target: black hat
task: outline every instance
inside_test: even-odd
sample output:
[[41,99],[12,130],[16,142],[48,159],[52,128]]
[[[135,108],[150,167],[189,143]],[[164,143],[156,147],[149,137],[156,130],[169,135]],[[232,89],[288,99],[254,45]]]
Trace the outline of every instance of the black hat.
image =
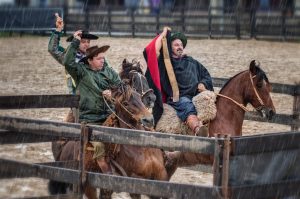
[[93,57],[99,54],[99,53],[103,53],[107,51],[110,47],[111,46],[106,45],[99,47],[96,45],[97,46],[93,46],[87,49],[86,52],[86,57],[83,58],[79,61],[82,62],[87,63],[87,61],[88,59]]
[[[97,40],[98,38],[98,36],[91,34],[87,31],[82,31],[81,39],[82,37],[82,39]],[[72,35],[68,37],[66,41],[69,42],[71,42],[73,40],[74,36]]]
[[187,38],[184,34],[180,32],[175,32],[177,33],[173,33],[171,36],[171,41],[175,40],[176,39],[180,39],[182,42],[184,49],[186,47],[187,43]]

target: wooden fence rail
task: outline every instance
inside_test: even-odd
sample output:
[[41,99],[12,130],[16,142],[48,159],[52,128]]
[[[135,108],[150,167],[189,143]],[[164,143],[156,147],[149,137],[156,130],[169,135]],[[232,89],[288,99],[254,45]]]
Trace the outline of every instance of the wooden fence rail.
[[[119,129],[107,127],[88,125],[91,133],[88,137],[89,141],[99,141],[159,148],[167,150],[189,151],[203,154],[214,155],[214,186],[210,187],[203,186],[185,185],[158,181],[135,179],[86,172],[87,182],[96,187],[108,188],[118,191],[129,191],[134,193],[177,198],[241,198],[270,197],[299,196],[300,192],[297,188],[300,184],[300,168],[293,166],[300,164],[300,132],[296,132],[240,137],[226,137],[206,138],[158,133],[125,129]],[[23,143],[54,141],[59,139],[76,140],[82,140],[82,127],[78,124],[29,119],[16,117],[0,116],[0,144]],[[35,164],[28,164],[15,161],[0,159],[0,178],[25,177],[39,177],[73,183],[81,185],[83,174],[79,162],[62,162]],[[78,107],[79,96],[45,95],[47,96],[0,96],[0,109],[37,108],[51,108]],[[274,84],[275,92],[294,96],[294,113],[299,113],[299,86]],[[299,114],[287,115],[282,114],[277,116],[270,122],[293,125],[295,132],[299,125]],[[226,80],[222,78],[214,78],[214,86],[223,86]],[[248,176],[261,176],[265,176],[266,181],[259,181],[260,178],[252,178]],[[260,121],[256,115],[250,114],[246,116],[251,119]],[[71,196],[58,196],[64,198],[72,197],[81,198],[81,193]],[[277,178],[270,178],[271,174],[276,173]],[[257,166],[249,166],[249,162],[257,164]],[[249,197],[243,194],[248,194],[253,191]],[[280,176],[279,171],[284,171]],[[282,165],[275,168],[274,165]],[[286,171],[291,171],[287,175]]]
[[194,8],[176,7],[170,13],[162,12],[155,14],[142,13],[146,8],[141,7],[137,10],[128,10],[124,7],[109,6],[101,7],[97,6],[91,7],[69,7],[65,6],[60,8],[6,8],[4,7],[0,9],[0,31],[13,32],[37,32],[44,33],[53,29],[54,24],[53,17],[53,13],[57,12],[64,17],[65,22],[65,31],[73,32],[79,29],[85,29],[98,34],[103,34],[111,36],[152,36],[161,31],[162,27],[167,26],[171,26],[173,30],[185,32],[189,37],[207,37],[211,38],[215,37],[254,38],[270,38],[284,40],[292,40],[297,41],[300,37],[300,29],[299,25],[300,17],[298,14],[300,7],[295,7],[293,16],[287,15],[285,8],[276,10],[266,11],[259,11],[255,6],[245,10],[238,7],[216,7],[212,6],[199,8]]
[[[300,181],[300,168],[296,165],[300,165],[300,132],[294,132],[252,136],[236,137],[197,138],[189,136],[170,135],[125,129],[118,129],[106,127],[97,127],[92,125],[87,127],[93,130],[90,136],[90,140],[97,140],[122,144],[131,144],[135,145],[162,148],[168,150],[175,149],[173,150],[192,151],[207,154],[214,154],[215,158],[214,171],[214,186],[210,187],[189,185],[182,185],[174,183],[136,179],[99,174],[87,172],[87,182],[96,187],[108,188],[118,191],[129,191],[135,193],[177,198],[199,198],[199,196],[206,198],[238,198],[251,190],[255,193],[252,197],[258,197],[262,198],[267,197],[290,196],[299,195],[299,189],[292,189],[299,185]],[[8,160],[0,159],[0,174],[1,178],[21,177],[30,177],[34,176],[67,182],[80,184],[80,181],[82,173],[78,169],[61,167],[62,163],[58,163],[59,166],[51,166],[51,163],[37,164],[29,164]],[[79,139],[80,127],[78,124],[70,124],[40,120],[33,120],[22,118],[4,117],[0,117],[0,129],[17,132],[28,132],[38,135],[63,135],[69,139]],[[270,191],[265,193],[261,186]],[[258,165],[249,165],[249,161]],[[261,182],[254,184],[258,178]],[[270,158],[264,161],[261,157]],[[278,172],[285,172],[279,176]],[[265,183],[260,179],[267,179]],[[261,178],[260,175],[265,175],[265,178]],[[275,172],[278,177],[273,177]],[[274,168],[273,165],[280,165]],[[253,171],[256,175],[251,174]],[[0,140],[3,139],[1,135]]]

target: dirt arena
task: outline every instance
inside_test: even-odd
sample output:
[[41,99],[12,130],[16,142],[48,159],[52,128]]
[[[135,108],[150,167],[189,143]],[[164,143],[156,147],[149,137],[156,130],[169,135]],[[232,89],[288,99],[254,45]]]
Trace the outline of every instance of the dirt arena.
[[[208,70],[213,77],[224,77],[228,78],[243,70],[246,70],[251,60],[255,59],[260,61],[262,68],[266,71],[270,81],[278,83],[293,84],[300,79],[300,43],[271,42],[251,40],[189,40],[187,45],[186,52],[201,62]],[[64,69],[47,53],[48,37],[38,37],[26,36],[22,37],[0,38],[0,67],[1,71],[0,76],[0,95],[19,95],[42,94],[65,94],[66,90],[64,73]],[[137,58],[144,62],[142,50],[151,39],[114,38],[102,37],[97,42],[91,43],[100,45],[109,44],[111,47],[107,54],[107,58],[112,66],[118,71],[120,67],[120,64],[124,58],[132,59]],[[5,158],[28,162],[43,162],[52,161],[53,159],[49,143],[5,145],[0,146],[0,158]],[[0,198],[18,197],[41,196],[47,195],[47,180],[31,178],[26,179],[0,180]],[[32,109],[30,110],[0,110],[1,115],[19,116],[29,118],[46,119],[58,121],[62,120],[68,109]],[[172,180],[174,182],[189,183],[203,185],[212,185],[212,174],[194,171],[179,168]],[[291,130],[289,126],[261,123],[257,122],[245,121],[243,128],[244,135],[285,131]],[[293,98],[289,96],[276,94],[272,94],[274,104],[278,113],[282,113],[291,114]],[[62,45],[67,47],[67,43],[63,40]],[[121,198],[126,197],[121,195],[115,198]]]

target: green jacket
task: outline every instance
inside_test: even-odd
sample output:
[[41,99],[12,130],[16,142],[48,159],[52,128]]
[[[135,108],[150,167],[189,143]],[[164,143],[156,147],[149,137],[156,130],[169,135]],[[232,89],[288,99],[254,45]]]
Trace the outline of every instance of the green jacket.
[[[61,45],[60,47],[60,38],[62,34],[61,32],[53,31],[48,44],[48,51],[56,61],[62,65],[63,65],[63,62],[65,54],[65,47],[64,49]],[[76,87],[75,83],[67,72],[66,73],[66,80],[69,94],[76,94]]]
[[65,54],[64,61],[65,68],[75,81],[80,94],[79,115],[79,121],[85,121],[89,123],[103,122],[109,115],[111,113],[104,101],[101,93],[105,90],[110,89],[111,86],[118,85],[121,81],[117,73],[110,67],[105,62],[102,70],[98,71],[91,70],[89,66],[83,63],[75,63],[75,57],[80,41],[76,39],[74,39],[67,49]]

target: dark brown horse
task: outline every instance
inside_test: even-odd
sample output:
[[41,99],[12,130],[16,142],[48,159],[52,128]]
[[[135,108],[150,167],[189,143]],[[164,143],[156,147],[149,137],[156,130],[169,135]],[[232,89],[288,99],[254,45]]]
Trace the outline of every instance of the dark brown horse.
[[[271,90],[271,86],[265,73],[260,67],[257,61],[253,60],[250,64],[249,69],[238,74],[231,78],[223,87],[220,91],[216,101],[217,111],[216,118],[209,123],[209,136],[212,137],[216,134],[224,134],[234,136],[242,136],[242,126],[245,114],[247,110],[246,106],[249,102],[262,116],[270,120],[275,113],[275,109],[270,94]],[[197,164],[213,164],[213,157],[202,154],[183,152],[168,153],[169,160],[166,166],[170,177],[175,171],[177,167],[186,166],[191,166]]]
[[149,108],[153,108],[156,97],[153,90],[149,87],[147,80],[144,75],[143,72],[140,62],[136,61],[135,59],[130,62],[128,62],[125,58],[122,63],[122,69],[119,74],[119,75],[122,80],[123,81],[127,82],[130,86],[140,94],[141,94],[142,101],[148,109]]
[[[124,145],[118,145],[105,143],[105,147],[107,152],[112,155],[114,160],[122,167],[128,176],[159,180],[168,180],[168,176],[164,164],[163,154],[160,149],[139,147],[138,146]],[[112,98],[115,106],[115,110],[112,116],[110,116],[104,125],[113,127],[130,128],[141,130],[148,130],[153,128],[153,116],[146,108],[141,100],[141,96],[129,86],[125,84],[122,84],[117,88],[112,89]],[[61,161],[74,160],[78,159],[79,146],[79,142],[68,142],[63,149],[59,159]],[[86,169],[90,171],[101,171],[96,161],[92,159],[93,153],[92,151],[86,151],[86,158],[84,162]],[[88,186],[86,186],[85,193],[88,198],[97,198],[96,193],[96,189]],[[118,150],[109,150],[113,148]],[[112,153],[109,151],[115,151]]]

